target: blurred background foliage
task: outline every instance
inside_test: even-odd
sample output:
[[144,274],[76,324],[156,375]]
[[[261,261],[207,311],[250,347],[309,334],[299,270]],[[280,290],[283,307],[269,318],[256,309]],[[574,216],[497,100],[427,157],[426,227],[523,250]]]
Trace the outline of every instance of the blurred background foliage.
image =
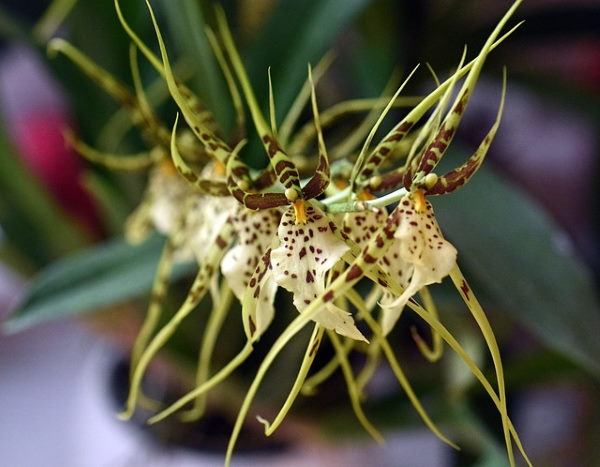
[[[533,457],[542,465],[575,465],[546,462],[560,454],[582,466],[600,462],[593,448],[600,429],[597,385],[600,374],[600,346],[598,192],[600,91],[600,8],[596,1],[527,0],[516,15],[527,22],[486,61],[479,87],[467,112],[449,163],[464,160],[493,120],[499,100],[502,66],[509,70],[508,98],[503,122],[485,167],[465,189],[434,202],[442,229],[459,250],[459,260],[489,312],[503,348],[509,389],[515,408],[536,388],[569,387],[575,395],[572,410],[582,416],[558,446],[534,447]],[[51,150],[41,142],[33,151],[27,142],[71,124],[85,142],[104,150],[131,153],[145,149],[135,130],[117,139],[107,121],[127,123],[112,100],[63,56],[48,60],[45,48],[50,33],[65,37],[120,80],[131,85],[127,38],[118,21],[112,3],[87,0],[61,2],[70,10],[39,23],[47,1],[4,1],[0,3],[1,68],[10,67],[16,52],[25,53],[44,70],[58,95],[56,121],[45,118],[41,133],[30,122],[39,116],[40,106],[20,103],[15,96],[37,93],[25,79],[18,93],[3,85],[0,106],[3,123],[0,133],[0,257],[4,265],[31,281],[25,296],[3,327],[11,333],[50,319],[103,310],[103,330],[111,330],[112,307],[128,302],[128,309],[144,310],[144,294],[151,284],[162,242],[157,236],[136,249],[126,244],[120,234],[122,223],[139,199],[145,175],[118,174],[81,160],[62,145]],[[336,59],[318,87],[321,109],[343,99],[379,96],[394,70],[405,73],[417,63],[427,62],[444,78],[457,63],[465,43],[472,57],[508,4],[499,0],[400,1],[388,0],[227,0],[223,2],[259,100],[267,109],[267,68],[271,66],[278,117],[282,119],[306,77],[306,63],[316,64],[326,52],[333,49]],[[416,353],[409,329],[422,324],[408,316],[392,337],[419,391],[466,440],[476,431],[481,439],[459,456],[458,463],[491,465],[497,452],[497,432],[485,428],[488,416],[470,379],[457,377],[456,363],[448,354],[441,364],[429,365]],[[202,0],[154,1],[170,48],[190,86],[213,111],[224,132],[232,131],[234,118],[227,89],[203,30],[215,21],[211,2]],[[436,290],[443,319],[465,341],[473,340],[474,355],[485,360],[470,320],[448,289]],[[385,390],[367,405],[389,424],[411,425],[417,420],[406,415],[407,403],[396,390]],[[141,59],[142,77],[167,127],[173,123],[175,110],[155,72]],[[157,50],[145,3],[140,0],[121,0],[124,14],[135,30]],[[198,335],[183,329],[170,350],[171,359],[185,367],[195,359]],[[431,77],[423,66],[409,85],[407,95],[420,95],[432,87]],[[252,142],[244,157],[257,168],[266,162],[258,142]],[[341,125],[325,137],[339,140],[351,125]],[[190,268],[184,265],[174,273],[173,281],[185,279]],[[333,423],[340,427],[348,415],[340,410]],[[280,368],[271,379],[271,389],[286,371]],[[450,409],[442,396],[449,393],[457,397]],[[307,410],[319,411],[319,403],[300,403]],[[75,205],[68,196],[88,201]],[[129,312],[126,319],[136,320],[137,312]],[[229,348],[218,357],[226,360]]]

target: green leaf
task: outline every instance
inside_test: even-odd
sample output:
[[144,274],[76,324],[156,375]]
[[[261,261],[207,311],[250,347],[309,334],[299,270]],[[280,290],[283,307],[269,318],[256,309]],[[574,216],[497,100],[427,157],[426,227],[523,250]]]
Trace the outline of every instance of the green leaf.
[[[44,270],[35,278],[21,304],[4,324],[4,329],[8,332],[16,332],[42,322],[81,314],[129,299],[150,290],[163,244],[165,239],[156,235],[140,246],[131,246],[120,238],[95,247],[55,263]],[[188,263],[175,268],[172,274],[173,279],[181,277],[190,271],[193,265]]]
[[459,250],[458,261],[468,269],[473,282],[480,285],[499,306],[528,329],[549,347],[561,352],[591,372],[600,375],[600,340],[597,333],[600,328],[600,309],[589,273],[576,257],[566,236],[526,193],[483,168],[466,187],[453,194],[434,199],[437,216],[444,231]]
[[286,113],[298,91],[307,77],[307,63],[315,64],[327,50],[340,32],[349,25],[358,13],[369,4],[369,0],[280,0],[264,28],[262,33],[245,56],[245,62],[254,85],[259,102],[267,102],[268,91],[267,80],[267,68],[271,66],[277,112],[279,118]]

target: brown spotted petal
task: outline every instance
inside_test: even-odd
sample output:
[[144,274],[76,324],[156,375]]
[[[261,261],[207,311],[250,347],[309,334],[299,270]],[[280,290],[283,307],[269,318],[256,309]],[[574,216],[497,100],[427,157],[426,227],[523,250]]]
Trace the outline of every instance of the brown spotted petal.
[[252,211],[240,206],[236,214],[232,219],[233,224],[238,240],[237,244],[227,252],[221,263],[221,270],[234,294],[241,301],[254,271],[257,267],[261,258],[269,247],[276,233],[281,216],[279,210],[267,210],[258,212]]
[[388,333],[394,326],[408,300],[424,286],[439,282],[448,275],[456,263],[457,252],[453,245],[444,239],[433,213],[431,204],[417,194],[408,193],[401,201],[398,208],[400,215],[399,227],[394,235],[395,241],[386,256],[391,263],[389,270],[402,269],[409,272],[412,267],[412,275],[403,293],[394,301],[383,304],[383,320],[382,325],[384,333]]
[[343,232],[361,248],[364,248],[371,239],[372,235],[385,223],[388,216],[387,212],[385,208],[381,208],[373,211],[369,210],[350,213],[345,213],[343,221]]
[[[293,303],[300,312],[325,291],[325,275],[350,248],[334,234],[336,227],[319,209],[309,204],[306,208],[306,223],[296,225],[294,212],[291,208],[283,214],[278,231],[280,246],[271,252],[271,262],[273,278],[276,283],[294,294]],[[350,314],[332,304],[328,305],[316,315],[315,320],[319,324],[340,334],[358,340],[366,340],[356,327]]]

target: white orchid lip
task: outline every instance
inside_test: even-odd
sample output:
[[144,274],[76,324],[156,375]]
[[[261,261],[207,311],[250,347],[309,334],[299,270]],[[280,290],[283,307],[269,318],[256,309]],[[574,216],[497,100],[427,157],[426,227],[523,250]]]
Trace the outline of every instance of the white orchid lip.
[[408,193],[400,202],[397,208],[400,215],[398,228],[394,235],[395,240],[385,257],[388,270],[398,273],[400,285],[405,286],[404,292],[396,299],[386,296],[382,302],[383,314],[383,330],[386,334],[392,329],[409,299],[425,286],[434,283],[438,283],[447,276],[456,264],[457,251],[451,243],[444,239],[438,224],[435,218],[431,204],[427,201],[422,190],[417,190],[413,193]]
[[[311,204],[299,200],[283,214],[278,230],[279,246],[272,250],[270,257],[273,280],[280,286],[293,293],[293,302],[300,313],[325,290],[326,275],[338,262],[349,249],[348,245],[335,234],[337,228],[321,210]],[[359,340],[366,340],[354,324],[351,314],[329,303],[314,319],[317,323],[342,335]],[[299,219],[298,212],[302,214]]]

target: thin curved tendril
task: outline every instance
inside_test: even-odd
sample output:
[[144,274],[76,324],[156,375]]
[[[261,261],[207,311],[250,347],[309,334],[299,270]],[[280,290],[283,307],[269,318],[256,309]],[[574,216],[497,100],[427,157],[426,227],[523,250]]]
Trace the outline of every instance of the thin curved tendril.
[[165,76],[165,72],[159,59],[145,44],[135,32],[131,28],[125,19],[122,13],[120,6],[119,0],[114,0],[115,9],[119,20],[122,26],[131,39],[134,41],[140,50],[144,54],[146,58],[160,75],[164,77]]
[[459,447],[445,436],[441,432],[430,418],[421,404],[399,364],[387,339],[383,334],[379,325],[366,309],[360,296],[353,289],[348,291],[346,296],[357,309],[361,312],[361,316],[365,321],[376,337],[391,367],[393,372],[401,386],[407,395],[413,406],[429,429],[441,440],[458,451]]
[[338,357],[341,369],[345,379],[352,407],[358,420],[365,429],[378,444],[383,444],[384,440],[382,436],[366,417],[360,403],[360,392],[357,386],[351,367],[339,338],[335,332],[327,330],[327,334],[331,341]]
[[500,354],[496,339],[490,324],[483,310],[468,285],[457,264],[450,273],[450,277],[455,286],[481,330],[491,355],[496,373],[500,403],[500,410],[507,448],[511,465],[515,465],[514,457],[512,455],[512,447],[509,426],[510,420],[508,419],[506,395],[504,377]]
[[[215,270],[214,263],[218,264],[225,252],[223,248],[214,245],[204,262],[201,266],[191,287],[190,292],[183,303],[174,315],[169,321],[155,336],[142,354],[133,372],[130,387],[130,391],[126,403],[125,410],[119,414],[119,418],[124,419],[129,419],[134,413],[137,399],[143,376],[153,357],[174,333],[183,319],[187,317],[195,308],[208,290],[208,282],[212,276],[211,272]],[[221,239],[230,238],[232,228],[231,225],[226,223],[220,233]]]
[[265,435],[270,436],[274,432],[284,419],[301,390],[306,379],[308,373],[316,355],[324,332],[324,328],[315,323],[312,334],[308,342],[302,362],[296,378],[292,387],[282,407],[272,422],[269,422],[264,418],[257,416],[258,421],[262,423],[265,427]]
[[201,395],[205,393],[220,383],[236,370],[251,354],[253,350],[252,341],[247,341],[245,345],[239,353],[225,366],[208,380],[200,386],[191,391],[164,410],[148,420],[148,424],[154,424],[164,419]]
[[392,107],[393,103],[416,71],[420,65],[415,66],[390,100],[388,104],[381,113],[364,143],[350,176],[350,183],[351,191],[354,192],[356,178],[360,171],[364,163],[369,146],[376,133],[388,112]]
[[137,365],[142,353],[145,349],[159,322],[162,311],[162,305],[167,291],[168,279],[172,269],[174,252],[175,248],[171,239],[167,239],[167,242],[163,248],[158,264],[152,287],[150,294],[150,301],[146,317],[139,331],[134,344],[131,355],[130,370],[130,379],[132,379],[133,370]]
[[[438,320],[433,318],[425,309],[410,301],[406,304],[434,330],[438,333],[447,344],[454,350],[467,366],[480,383],[500,412],[503,411],[501,401],[488,380],[483,373],[469,355],[453,336]],[[523,447],[519,437],[510,419],[508,418],[509,429],[518,448],[529,467],[533,467]]]
[[[315,394],[317,387],[328,379],[336,370],[340,364],[340,363],[337,351],[336,354],[317,372],[309,378],[307,378],[301,390],[302,394],[307,396]],[[342,350],[344,354],[348,354],[354,348],[357,341],[350,339],[345,339],[343,343]]]
[[[218,336],[232,302],[233,294],[226,281],[223,281],[218,302],[214,305],[208,320],[202,337],[198,360],[198,365],[195,383],[196,387],[199,387],[208,380],[208,376],[210,371],[210,363]],[[194,421],[198,419],[203,415],[206,403],[206,393],[200,395],[195,399],[193,408],[181,414],[181,421]]]
[[[414,326],[411,330],[412,336],[421,352],[426,359],[431,362],[435,362],[441,358],[443,351],[443,344],[440,335],[432,329],[432,345],[431,349],[419,334]],[[437,308],[427,286],[424,286],[419,293],[422,299],[423,299],[424,307],[435,319],[439,319]]]
[[[279,135],[280,144],[285,148],[287,145],[292,132],[297,121],[310,97],[310,83],[308,79],[306,79],[300,91],[297,95],[293,103],[283,121],[280,128]],[[313,77],[315,84],[317,83],[327,70],[335,58],[335,54],[330,51],[325,54],[317,64],[313,71]]]

